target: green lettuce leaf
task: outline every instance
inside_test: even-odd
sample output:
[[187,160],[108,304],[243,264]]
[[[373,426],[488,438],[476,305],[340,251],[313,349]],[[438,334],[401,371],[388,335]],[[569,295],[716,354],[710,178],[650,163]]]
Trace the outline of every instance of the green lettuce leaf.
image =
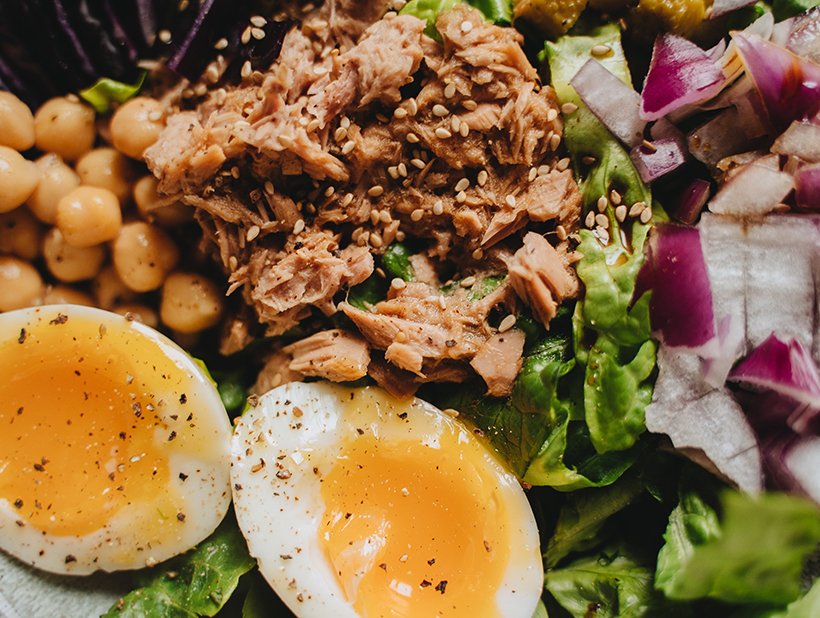
[[548,571],[545,576],[545,587],[560,605],[575,618],[624,618],[685,616],[689,613],[684,609],[671,606],[653,586],[653,568],[652,563],[621,547],[612,547],[593,555],[576,560],[564,567]]
[[400,278],[406,281],[415,281],[414,271],[409,259],[412,254],[409,249],[405,244],[397,242],[392,242],[381,258],[381,265],[390,278]]
[[820,579],[816,579],[807,593],[784,608],[771,608],[767,609],[753,608],[732,614],[732,618],[815,618],[820,615]]
[[232,595],[237,586],[240,577],[252,569],[256,563],[249,555],[246,544],[232,515],[227,517],[212,535],[193,550],[169,561],[150,572],[142,587],[132,591],[105,613],[101,618],[140,618],[151,617],[174,618],[195,618],[199,616],[215,616]]
[[664,537],[666,542],[657,556],[656,586],[670,598],[684,600],[708,597],[734,603],[756,603],[785,604],[795,600],[801,592],[801,575],[805,561],[820,542],[820,512],[814,504],[798,497],[772,493],[754,497],[728,490],[720,495],[719,503],[715,503],[707,493],[702,492],[702,482],[699,489],[682,487],[679,504],[672,513]]
[[127,84],[107,77],[101,78],[92,86],[78,93],[80,97],[91,105],[97,113],[104,114],[111,111],[114,103],[123,103],[129,99],[137,95],[141,89],[147,73],[143,72],[134,84]]
[[[411,0],[400,10],[401,14],[407,14],[415,16],[427,22],[425,33],[429,36],[437,40],[441,39],[435,25],[438,15],[460,3],[459,0]],[[467,0],[466,3],[478,9],[488,21],[509,24],[512,20],[512,0]]]

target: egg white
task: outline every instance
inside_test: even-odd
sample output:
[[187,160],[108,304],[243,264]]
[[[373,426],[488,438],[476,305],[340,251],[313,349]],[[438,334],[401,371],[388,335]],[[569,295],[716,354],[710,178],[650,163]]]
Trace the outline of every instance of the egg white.
[[[325,510],[320,489],[320,478],[331,468],[342,443],[366,431],[383,441],[414,440],[425,445],[436,445],[444,428],[457,428],[459,441],[477,439],[462,424],[430,404],[418,399],[397,400],[378,388],[354,389],[322,382],[285,384],[263,395],[256,406],[241,417],[235,429],[232,451],[231,480],[238,523],[265,579],[299,618],[355,618],[358,614],[347,599],[318,541],[318,530]],[[482,465],[492,470],[498,481],[498,491],[510,516],[509,524],[517,541],[495,600],[501,615],[510,618],[531,618],[543,588],[543,572],[537,527],[532,512],[518,480],[506,470],[487,448]]]
[[[84,535],[52,535],[29,524],[8,500],[0,497],[0,548],[34,567],[59,574],[82,575],[94,572],[144,568],[185,552],[212,533],[227,512],[230,502],[229,469],[230,423],[212,379],[190,356],[164,335],[140,323],[109,312],[93,308],[69,305],[55,305],[0,314],[0,335],[1,339],[16,338],[21,329],[62,314],[70,317],[62,328],[69,326],[74,316],[95,320],[110,333],[120,329],[129,329],[131,333],[145,338],[154,345],[158,354],[170,360],[177,371],[167,379],[167,392],[155,392],[159,398],[174,402],[182,392],[196,405],[195,409],[171,405],[158,409],[164,427],[154,429],[154,442],[168,449],[168,431],[173,430],[184,440],[199,444],[201,448],[168,450],[168,475],[165,486],[181,505],[184,519],[180,520],[177,512],[162,513],[155,504],[130,503],[124,506],[99,529]],[[143,370],[151,364],[150,359],[134,359],[144,361]],[[187,415],[193,411],[196,417],[190,421]],[[115,350],[121,354],[129,354],[129,350]],[[0,465],[4,465],[1,453]]]

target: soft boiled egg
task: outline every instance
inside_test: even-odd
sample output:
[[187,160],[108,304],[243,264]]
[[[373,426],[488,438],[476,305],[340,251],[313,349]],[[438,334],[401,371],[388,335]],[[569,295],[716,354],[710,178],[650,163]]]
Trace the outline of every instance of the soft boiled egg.
[[209,535],[227,512],[230,500],[229,463],[231,428],[214,384],[190,356],[161,334],[127,317],[92,308],[68,305],[54,305],[0,314],[0,363],[3,369],[0,397],[0,548],[33,566],[56,573],[74,574],[141,568],[182,553]]
[[453,417],[418,399],[399,400],[374,387],[355,389],[324,383],[289,383],[267,393],[238,422],[233,439],[231,480],[238,523],[264,577],[298,617],[483,617],[532,618],[544,584],[536,521],[520,484],[480,439]]

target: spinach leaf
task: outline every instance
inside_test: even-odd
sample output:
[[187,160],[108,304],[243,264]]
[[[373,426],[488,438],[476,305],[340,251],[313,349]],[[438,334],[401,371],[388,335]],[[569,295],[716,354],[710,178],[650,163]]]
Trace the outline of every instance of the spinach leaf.
[[350,289],[347,296],[347,301],[353,306],[361,310],[369,311],[370,306],[374,305],[386,297],[387,288],[387,284],[383,278],[374,273],[366,280]]
[[735,603],[757,603],[784,604],[795,600],[800,594],[801,574],[805,560],[820,542],[820,512],[814,504],[798,497],[772,493],[755,497],[728,490],[721,494],[716,504],[703,489],[703,483],[698,483],[698,487],[682,485],[679,504],[672,513],[664,537],[666,542],[657,557],[656,586],[670,598],[683,600],[707,597]]
[[152,571],[145,581],[143,586],[129,593],[104,614],[102,618],[143,618],[147,616],[161,616],[165,618],[195,618],[199,616],[215,616],[231,596],[237,586],[240,576],[251,570],[257,564],[248,554],[246,543],[239,530],[234,518],[230,514],[212,535],[193,550],[169,561]]
[[400,278],[406,281],[414,281],[415,278],[413,268],[409,260],[411,253],[407,246],[402,243],[397,242],[393,242],[384,253],[381,259],[382,266],[390,278]]

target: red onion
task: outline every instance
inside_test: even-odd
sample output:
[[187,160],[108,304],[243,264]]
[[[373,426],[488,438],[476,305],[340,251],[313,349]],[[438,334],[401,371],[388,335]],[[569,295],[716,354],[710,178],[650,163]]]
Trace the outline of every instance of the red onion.
[[573,78],[571,84],[587,106],[618,139],[628,146],[633,146],[641,142],[646,122],[639,117],[640,95],[631,87],[622,81],[596,60],[590,58]]
[[747,71],[753,79],[757,90],[760,94],[772,125],[777,129],[783,129],[793,121],[813,117],[820,109],[820,66],[802,58],[787,50],[758,36],[742,33],[734,33],[733,38]]
[[735,362],[740,355],[745,343],[745,337],[744,326],[738,318],[728,315],[722,318],[718,325],[718,344],[713,354],[703,359],[702,368],[705,383],[717,388],[723,386]]
[[810,122],[794,121],[787,130],[776,139],[771,149],[775,153],[791,156],[795,156],[809,163],[820,163],[820,125]]
[[756,0],[714,0],[709,18],[712,19],[741,8],[755,4]]
[[687,155],[686,145],[680,140],[672,138],[663,138],[653,142],[651,146],[638,144],[631,149],[630,156],[643,181],[648,183],[673,171],[685,163]]
[[799,209],[807,211],[820,212],[820,165],[800,167],[795,175],[795,184],[796,188],[795,193],[796,204]]
[[693,43],[679,36],[667,33],[658,36],[654,45],[652,58],[641,96],[640,116],[646,120],[654,120],[686,105],[705,101],[715,95],[723,87],[725,80],[722,72],[703,50]]
[[676,205],[673,209],[674,215],[677,220],[683,223],[690,224],[694,224],[700,215],[711,194],[711,183],[702,179],[696,178],[682,191]]
[[791,19],[792,25],[787,42],[785,46],[799,56],[813,61],[820,64],[820,7],[814,7],[808,11]]
[[794,183],[791,175],[772,168],[761,160],[746,165],[732,176],[719,190],[709,203],[708,207],[712,212],[740,217],[759,217],[777,209],[779,205],[793,189]]

